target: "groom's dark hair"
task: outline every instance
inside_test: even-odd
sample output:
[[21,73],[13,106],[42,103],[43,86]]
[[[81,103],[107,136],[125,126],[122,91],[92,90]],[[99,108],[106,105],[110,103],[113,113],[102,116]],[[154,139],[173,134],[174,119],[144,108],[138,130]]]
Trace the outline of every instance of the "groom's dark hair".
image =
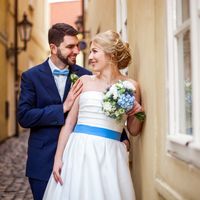
[[74,36],[78,35],[79,32],[73,27],[71,25],[64,23],[58,23],[54,24],[49,30],[48,35],[48,40],[49,44],[56,44],[54,45],[59,46],[62,41],[63,43],[64,36]]

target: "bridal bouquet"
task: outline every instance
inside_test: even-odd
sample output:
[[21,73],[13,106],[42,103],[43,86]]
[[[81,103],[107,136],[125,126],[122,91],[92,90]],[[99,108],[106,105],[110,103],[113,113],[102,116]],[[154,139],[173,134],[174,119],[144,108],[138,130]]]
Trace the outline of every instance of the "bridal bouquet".
[[[102,109],[106,116],[110,117],[120,122],[123,117],[123,115],[132,109],[134,104],[135,98],[135,96],[134,95],[136,90],[132,83],[128,81],[123,81],[119,80],[118,82],[114,84],[109,88],[108,88],[104,94],[102,106]],[[135,117],[141,121],[144,121],[145,115],[145,113],[144,112],[140,112],[135,114]]]

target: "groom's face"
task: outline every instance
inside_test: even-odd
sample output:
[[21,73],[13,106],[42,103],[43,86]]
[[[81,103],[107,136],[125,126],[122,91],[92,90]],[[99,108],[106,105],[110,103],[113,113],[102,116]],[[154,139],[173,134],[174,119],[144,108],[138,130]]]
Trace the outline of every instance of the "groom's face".
[[76,63],[76,58],[80,51],[79,48],[79,42],[77,37],[75,36],[65,36],[63,41],[57,48],[57,55],[58,59],[64,63],[66,65],[72,65]]

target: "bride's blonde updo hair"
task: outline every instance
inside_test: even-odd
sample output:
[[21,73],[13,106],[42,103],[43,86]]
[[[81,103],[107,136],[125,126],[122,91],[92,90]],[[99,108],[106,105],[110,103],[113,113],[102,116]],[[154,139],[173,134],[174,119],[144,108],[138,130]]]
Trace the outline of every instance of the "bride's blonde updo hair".
[[108,31],[101,33],[97,34],[92,40],[92,42],[93,42],[101,47],[105,53],[111,56],[112,61],[116,63],[117,64],[119,69],[123,69],[127,67],[130,64],[131,60],[131,56],[129,47],[128,43],[124,43],[121,39],[119,34],[116,32],[109,30]]

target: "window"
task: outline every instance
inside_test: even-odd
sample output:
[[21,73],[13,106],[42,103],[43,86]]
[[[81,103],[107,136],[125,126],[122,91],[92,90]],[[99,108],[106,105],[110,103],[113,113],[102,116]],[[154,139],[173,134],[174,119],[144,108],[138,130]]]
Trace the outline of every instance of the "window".
[[168,89],[167,93],[168,97],[169,128],[167,140],[167,148],[168,152],[181,159],[200,167],[200,100],[200,91],[199,87],[200,73],[200,26],[199,28],[200,20],[200,0],[169,0],[167,3],[167,26],[168,70],[168,76],[167,81]]

